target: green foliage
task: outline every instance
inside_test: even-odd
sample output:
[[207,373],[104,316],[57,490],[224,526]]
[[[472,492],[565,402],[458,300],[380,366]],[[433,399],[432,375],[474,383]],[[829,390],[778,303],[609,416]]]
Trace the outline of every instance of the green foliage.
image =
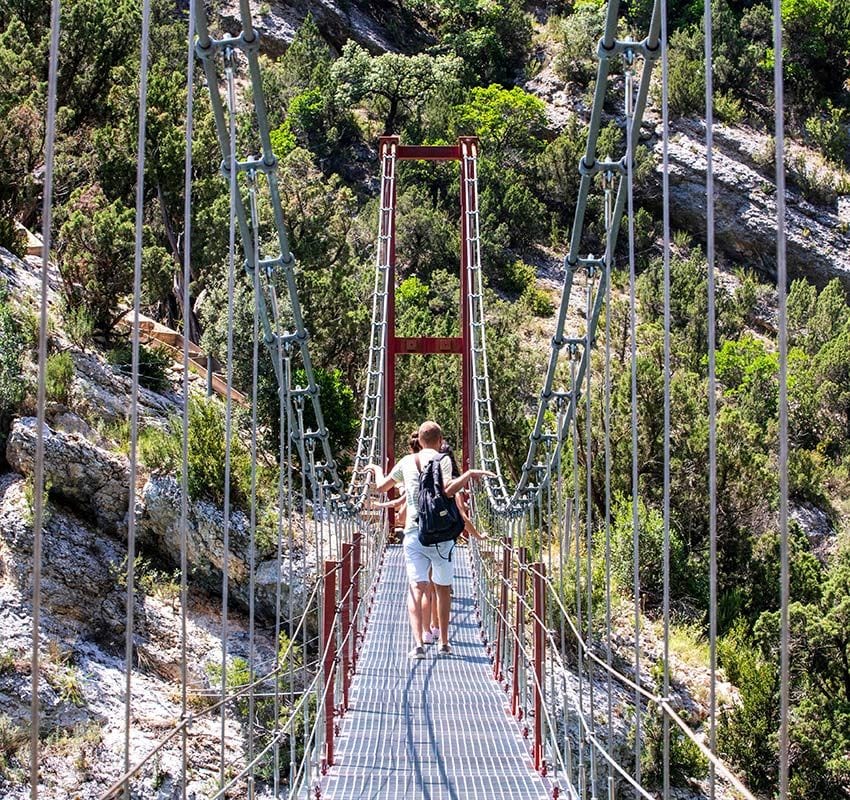
[[605,5],[600,3],[581,3],[571,14],[560,21],[557,34],[561,47],[554,64],[557,74],[566,81],[573,81],[584,88],[596,77],[598,62],[595,57],[596,49],[604,29],[605,15]]
[[848,148],[850,148],[850,132],[848,128],[850,124],[850,116],[845,108],[835,106],[829,99],[824,114],[810,117],[806,120],[805,125],[806,130],[816,147],[828,158],[837,165],[842,165],[846,163]]
[[670,40],[669,55],[668,101],[671,114],[683,116],[703,112],[705,105],[705,82],[703,60],[703,38],[698,28],[694,27],[673,32]]
[[[808,598],[801,594],[790,606],[792,712],[790,729],[792,760],[790,797],[799,800],[809,797],[839,797],[850,776],[846,755],[850,739],[850,590],[850,552],[846,548],[837,554],[822,583]],[[718,739],[721,752],[742,770],[753,790],[766,793],[775,788],[779,729],[778,675],[779,611],[761,613],[751,633],[743,621],[739,621],[718,647],[720,662],[733,682],[740,687],[741,703],[722,716]]]
[[737,124],[743,121],[745,116],[745,111],[739,98],[729,93],[715,94],[713,101],[714,105],[714,111],[717,119],[731,125]]
[[719,752],[733,764],[746,778],[749,788],[756,793],[769,792],[775,785],[778,764],[776,736],[779,722],[778,683],[777,665],[766,659],[750,641],[746,624],[741,619],[718,643],[718,662],[731,682],[740,688],[740,701],[738,705],[721,711],[717,735]]
[[48,357],[46,368],[46,396],[49,401],[68,405],[75,372],[74,362],[69,353],[64,351],[52,354]]
[[413,185],[404,190],[398,198],[396,245],[397,266],[404,275],[412,274],[427,282],[436,270],[454,271],[458,263],[459,241],[458,226],[440,206],[436,205],[427,189],[419,185]]
[[[226,471],[225,411],[217,400],[200,398],[192,395],[189,402],[188,463],[188,486],[190,495],[194,500],[205,499],[218,504],[223,503]],[[142,462],[149,468],[166,472],[175,472],[182,459],[182,419],[173,417],[167,430],[147,429],[140,438],[140,454]],[[244,504],[250,495],[250,474],[251,464],[246,444],[234,426],[231,433],[230,470],[230,497],[235,504]]]
[[74,307],[63,303],[61,309],[62,327],[65,333],[74,345],[84,351],[91,342],[94,334],[94,322],[85,307]]
[[558,211],[561,217],[569,219],[573,212],[580,180],[578,165],[584,154],[586,143],[586,130],[577,116],[572,116],[557,137],[547,144],[536,160],[541,192]]
[[[704,779],[708,774],[708,760],[704,757],[695,743],[683,733],[677,725],[670,720],[669,725],[669,778],[672,786],[687,786],[691,781]],[[641,755],[642,783],[659,790],[663,787],[664,771],[664,758],[663,713],[654,708],[644,717],[643,744]]]
[[0,280],[0,453],[5,453],[5,444],[7,429],[12,417],[18,410],[24,399],[27,386],[23,372],[23,366],[27,343],[20,325],[9,301],[5,283]]
[[[647,507],[643,500],[638,500],[639,558],[639,576],[641,592],[653,606],[661,604],[663,585],[663,550],[664,540],[663,519],[659,510]],[[612,574],[620,587],[631,587],[634,579],[634,565],[633,552],[634,542],[633,509],[631,498],[620,495],[615,498],[612,513],[611,545],[612,549],[611,562]],[[669,532],[671,583],[674,592],[681,587],[682,569],[684,565],[684,550],[680,536],[672,528]]]
[[99,186],[75,191],[69,202],[67,217],[60,230],[57,244],[65,304],[84,309],[98,332],[109,333],[123,313],[118,308],[120,300],[131,290],[134,250],[134,212],[117,200],[109,204]]
[[842,82],[848,75],[847,57],[850,53],[850,10],[842,0],[782,0],[783,41],[787,43],[787,51],[783,55],[787,92],[800,107],[817,107],[817,97],[836,97]]
[[545,105],[540,99],[518,87],[506,90],[495,83],[485,87],[476,87],[472,89],[466,102],[456,107],[452,113],[451,130],[454,135],[476,135],[481,141],[482,151],[505,167],[518,167],[525,158],[541,150],[543,146],[542,134],[546,126]]
[[275,128],[270,131],[270,138],[272,149],[276,157],[280,159],[288,155],[297,145],[296,137],[292,130],[291,124],[289,120],[285,120],[281,125]]
[[451,94],[458,85],[459,61],[451,56],[431,57],[423,54],[411,56],[394,53],[371,56],[363,47],[350,40],[343,49],[341,56],[332,66],[331,75],[337,86],[337,101],[347,106],[365,99],[375,104],[375,109],[383,118],[383,134],[388,135],[396,134],[402,125],[416,115],[424,104],[436,94]]
[[[138,374],[139,384],[145,388],[161,393],[171,385],[167,373],[172,366],[172,361],[166,352],[160,350],[153,346],[149,347],[140,344],[138,352],[139,363],[138,368]],[[119,372],[129,378],[132,374],[132,347],[130,343],[121,343],[108,352],[108,362]]]
[[535,285],[536,275],[534,267],[520,260],[515,260],[506,267],[501,283],[502,288],[512,293],[521,295],[526,289]]
[[524,65],[531,46],[532,30],[531,21],[518,0],[424,0],[421,11],[426,14],[439,37],[436,51],[450,53],[463,62],[463,77],[465,85],[498,83],[507,85],[513,82],[519,69]]

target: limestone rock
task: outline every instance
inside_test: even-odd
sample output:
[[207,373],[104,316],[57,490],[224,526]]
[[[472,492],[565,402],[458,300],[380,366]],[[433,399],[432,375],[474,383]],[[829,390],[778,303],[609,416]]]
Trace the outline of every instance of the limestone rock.
[[[252,22],[260,34],[260,51],[272,56],[279,56],[286,50],[308,13],[312,15],[320,31],[329,44],[339,52],[350,38],[373,53],[394,52],[405,49],[413,43],[427,41],[428,35],[410,14],[394,4],[387,3],[345,2],[338,0],[291,0],[290,2],[252,3]],[[238,3],[228,0],[219,11],[221,26],[231,35],[239,35],[242,30]]]
[[808,502],[793,503],[790,509],[790,518],[799,524],[801,528],[806,535],[813,553],[824,563],[834,554],[837,543],[837,537],[835,528],[828,514],[822,509]]
[[[54,431],[45,424],[44,437],[44,459],[45,481],[51,485],[51,491],[80,509],[91,513],[100,528],[109,532],[115,532],[127,514],[129,502],[129,469],[125,459],[95,446],[79,434],[70,434]],[[16,420],[11,429],[7,443],[6,458],[11,467],[22,474],[29,475],[34,471],[37,437],[37,418],[28,417]]]
[[[201,586],[216,595],[221,592],[224,563],[224,536],[225,522],[222,510],[208,501],[189,501],[188,508],[187,531],[187,555],[193,586]],[[180,558],[180,536],[181,494],[178,482],[172,476],[152,476],[143,488],[143,511],[140,521],[140,535],[142,542],[155,549],[166,559],[177,566]],[[258,554],[255,566],[255,611],[258,617],[269,620],[275,619],[278,583],[280,584],[282,609],[287,609],[290,590],[297,608],[305,601],[306,581],[303,560],[294,554],[284,554],[279,571],[276,559],[261,560]],[[249,520],[241,510],[232,510],[229,527],[228,582],[230,597],[244,608],[248,607],[250,596],[250,541]],[[314,565],[310,562],[305,565],[309,573],[313,571]]]
[[[759,161],[770,146],[769,137],[751,130],[718,125],[715,131],[715,150],[713,160],[715,183],[715,226],[717,246],[735,260],[762,271],[775,280],[776,266],[776,190],[771,168],[760,167]],[[787,261],[789,278],[806,277],[820,286],[837,276],[850,289],[850,240],[834,209],[814,206],[792,191],[786,191],[786,209]],[[674,225],[704,237],[706,229],[706,215],[704,123],[700,120],[678,120],[673,126],[669,143],[671,217]],[[654,150],[660,164],[661,157],[660,128],[656,128]],[[660,204],[660,169],[659,165],[657,197]]]
[[[119,579],[125,567],[126,549],[113,539],[98,534],[92,526],[64,508],[57,508],[50,502],[45,510],[42,539],[41,583],[43,609],[61,621],[61,629],[65,635],[87,636],[112,646],[122,639],[125,629],[125,592]],[[26,596],[31,592],[33,577],[33,539],[32,512],[25,494],[25,478],[13,472],[0,475],[0,581],[9,583]],[[139,630],[143,629],[144,610],[137,606],[136,614]],[[0,610],[7,606],[0,597]]]
[[[78,414],[90,420],[101,419],[108,424],[128,419],[130,415],[132,383],[130,376],[120,374],[101,359],[90,354],[74,352],[75,375],[72,390],[72,399],[74,408]],[[140,424],[161,424],[171,414],[179,413],[182,406],[182,400],[172,393],[157,393],[140,386],[137,397]]]

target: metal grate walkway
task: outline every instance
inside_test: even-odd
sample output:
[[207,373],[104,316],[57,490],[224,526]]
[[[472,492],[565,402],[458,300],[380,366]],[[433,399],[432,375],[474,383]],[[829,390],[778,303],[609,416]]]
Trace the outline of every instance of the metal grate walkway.
[[540,800],[548,797],[547,782],[533,770],[529,744],[523,740],[520,726],[507,711],[507,696],[491,676],[489,659],[480,641],[480,628],[476,621],[472,580],[466,547],[455,549],[456,570],[450,633],[453,655],[437,657],[434,646],[429,647],[426,660],[412,661],[406,656],[412,644],[405,604],[406,579],[401,546],[389,546],[351,693],[350,708],[342,720],[340,736],[335,747],[335,763],[321,783],[321,797],[330,800],[409,798],[428,800],[466,800],[474,798]]

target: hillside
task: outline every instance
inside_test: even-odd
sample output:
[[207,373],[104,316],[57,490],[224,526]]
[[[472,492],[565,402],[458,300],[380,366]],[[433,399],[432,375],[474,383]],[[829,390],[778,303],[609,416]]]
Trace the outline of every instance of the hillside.
[[[499,444],[506,471],[515,475],[522,461],[560,294],[589,116],[604,3],[589,2],[302,0],[253,4],[263,55],[263,79],[299,288],[332,441],[344,465],[357,435],[372,288],[378,182],[377,136],[397,133],[405,143],[452,142],[461,134],[480,137],[481,245],[485,268],[491,377]],[[119,322],[133,289],[138,12],[127,3],[70,0],[65,35],[79,47],[61,71],[48,390],[51,436],[46,633],[61,643],[47,662],[44,703],[55,729],[51,791],[94,798],[118,772],[119,711],[105,689],[120,678],[118,649],[123,633],[114,574],[126,556],[129,350]],[[850,798],[850,581],[850,66],[850,16],[842,0],[783,0],[786,39],[789,403],[794,674],[792,797]],[[777,761],[777,408],[776,197],[769,3],[717,0],[714,15],[718,436],[719,663],[725,679],[718,749],[758,795],[773,796]],[[23,797],[28,560],[31,553],[36,259],[16,260],[26,248],[14,221],[38,229],[42,187],[46,11],[11,1],[0,8],[0,210],[0,619],[11,633],[0,645],[0,791]],[[704,90],[701,8],[670,2],[672,303],[671,520],[678,693],[690,723],[704,732],[709,563],[707,302]],[[643,607],[649,683],[657,679],[662,519],[662,276],[660,79],[656,73],[636,161],[637,366]],[[179,371],[169,356],[143,348],[141,479],[134,488],[148,583],[138,600],[145,690],[173,716],[174,577],[178,506],[176,417],[183,408]],[[143,311],[177,333],[182,330],[185,9],[154,0],[144,221]],[[397,331],[403,336],[458,333],[458,177],[450,166],[398,168]],[[227,197],[207,87],[197,73],[189,336],[202,353],[227,363]],[[199,477],[191,489],[194,526],[192,624],[198,630],[195,683],[200,696],[211,687],[220,650],[212,604],[222,573],[223,414],[196,378],[193,425],[207,448],[194,454]],[[611,331],[613,581],[618,603],[631,604],[632,569],[628,246],[621,233],[612,282]],[[398,372],[397,450],[422,417],[439,418],[451,441],[459,441],[458,364],[441,357],[407,359]],[[278,383],[262,350],[258,410],[264,483],[276,486]],[[253,302],[249,282],[238,280],[234,332],[234,385],[248,396],[251,388]],[[624,67],[619,60],[610,74],[599,153],[618,159],[624,151]],[[600,567],[605,504],[601,401],[590,420],[591,482]],[[234,541],[230,600],[237,620],[230,649],[241,657],[248,595],[239,578],[249,517],[242,515]],[[280,575],[270,574],[278,499],[269,488],[258,501],[267,569],[259,606],[266,615]],[[602,252],[602,194],[594,187],[582,253]],[[676,787],[703,797],[704,764],[683,752]],[[584,333],[587,277],[578,274],[568,320],[569,333]],[[627,4],[620,34],[645,34],[649,3]],[[231,485],[241,514],[250,505],[247,450]],[[146,791],[168,798],[176,767],[166,760]],[[238,5],[224,3],[212,28],[238,34]],[[259,198],[263,241],[273,241],[268,200]],[[592,362],[592,391],[602,399],[602,356]],[[249,108],[248,78],[240,67],[237,76],[242,108]],[[632,644],[625,612],[617,646],[625,653]],[[63,774],[74,752],[84,753],[72,773]],[[304,569],[305,586],[315,569],[304,551]],[[151,731],[159,712],[144,713]]]

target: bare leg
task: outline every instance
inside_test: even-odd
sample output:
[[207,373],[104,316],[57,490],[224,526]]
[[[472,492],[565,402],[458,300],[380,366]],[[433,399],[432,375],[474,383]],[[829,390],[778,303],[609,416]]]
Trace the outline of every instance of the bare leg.
[[438,614],[440,633],[440,644],[448,644],[448,630],[450,614],[451,596],[451,585],[445,585],[435,584],[437,610]]
[[423,627],[430,618],[430,604],[428,596],[428,582],[421,582],[409,585],[407,595],[407,606],[411,628],[416,645],[423,645]]
[[[439,628],[439,623],[436,600],[435,586],[432,580],[429,584],[428,592],[431,609],[429,617],[423,617],[426,628]],[[432,578],[432,569],[429,569],[429,578]]]

